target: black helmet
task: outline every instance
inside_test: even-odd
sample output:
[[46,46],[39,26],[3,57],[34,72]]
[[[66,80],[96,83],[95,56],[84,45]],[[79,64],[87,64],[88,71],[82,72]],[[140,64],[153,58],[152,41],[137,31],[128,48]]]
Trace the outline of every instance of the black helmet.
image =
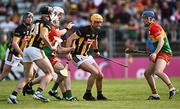
[[33,18],[33,13],[31,12],[26,12],[25,14],[24,12],[23,19],[24,21],[27,17],[32,16]]
[[50,15],[52,13],[53,9],[52,7],[48,6],[44,6],[40,8],[40,14],[45,15]]

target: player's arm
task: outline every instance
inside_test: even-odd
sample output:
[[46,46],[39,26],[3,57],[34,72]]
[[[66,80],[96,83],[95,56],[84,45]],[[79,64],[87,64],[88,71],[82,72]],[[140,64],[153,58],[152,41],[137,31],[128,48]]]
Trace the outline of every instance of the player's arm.
[[[79,36],[75,33],[74,33],[69,37],[67,38],[66,45],[67,49],[69,47],[74,47],[74,44],[75,40],[79,38]],[[71,60],[72,58],[71,54],[69,53],[71,52],[69,52],[66,57],[68,59],[66,60]]]
[[69,52],[74,51],[74,47],[69,47],[65,48],[67,47],[58,46],[57,51],[57,53],[61,54],[64,53],[71,53]]
[[67,31],[73,27],[75,25],[71,22],[69,22],[65,28],[60,30],[59,29],[60,36],[64,35]]
[[75,40],[79,38],[79,36],[75,33],[73,33],[69,38],[68,36],[66,43],[66,47],[72,47]]
[[43,27],[42,29],[42,33],[41,31],[40,36],[46,45],[48,45],[52,50],[56,50],[56,48],[50,44],[52,43],[50,42],[48,37],[49,33],[49,31],[47,27]]
[[64,41],[62,39],[58,37],[54,37],[55,41],[54,47],[55,45],[57,48],[57,53],[61,54],[62,53],[68,53],[74,50],[74,49],[75,48],[71,47],[66,48],[61,46],[61,43]]
[[12,42],[12,46],[16,51],[17,52],[22,56],[23,56],[23,53],[18,44],[19,40],[20,42],[20,37],[18,37],[14,36]]
[[156,49],[154,53],[158,54],[163,46],[164,44],[164,37],[160,36],[160,38],[158,40],[158,44]]
[[100,54],[98,47],[98,40],[96,39],[93,43],[92,45],[93,49],[97,56],[101,55]]

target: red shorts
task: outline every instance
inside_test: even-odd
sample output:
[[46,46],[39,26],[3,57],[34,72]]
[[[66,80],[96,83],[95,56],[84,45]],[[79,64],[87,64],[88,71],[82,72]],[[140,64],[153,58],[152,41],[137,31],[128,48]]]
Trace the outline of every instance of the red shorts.
[[164,60],[168,63],[172,58],[172,56],[173,55],[169,54],[163,52],[159,52],[157,55],[155,62],[156,62],[158,58],[160,58]]
[[49,59],[52,65],[53,67],[55,63],[56,65],[56,63],[61,61],[60,60],[57,55],[55,55],[49,58]]

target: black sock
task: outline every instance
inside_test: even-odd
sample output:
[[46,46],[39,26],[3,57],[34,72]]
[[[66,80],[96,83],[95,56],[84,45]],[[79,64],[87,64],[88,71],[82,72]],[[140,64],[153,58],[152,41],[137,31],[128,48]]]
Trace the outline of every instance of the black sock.
[[91,93],[91,90],[86,90],[86,93]]
[[66,92],[63,92],[65,93],[61,93],[63,94],[63,98],[66,98]]
[[42,92],[44,90],[42,88],[38,87],[37,91]]
[[59,83],[57,82],[55,82],[52,89],[53,91],[57,90],[57,89],[59,85]]
[[101,95],[102,93],[102,91],[97,91],[97,95]]
[[18,94],[15,90],[14,92],[13,90],[12,95],[17,96]]
[[32,82],[31,80],[28,84],[30,87],[33,86]]
[[73,97],[72,96],[71,90],[67,90],[66,93],[66,97],[71,98],[69,97]]

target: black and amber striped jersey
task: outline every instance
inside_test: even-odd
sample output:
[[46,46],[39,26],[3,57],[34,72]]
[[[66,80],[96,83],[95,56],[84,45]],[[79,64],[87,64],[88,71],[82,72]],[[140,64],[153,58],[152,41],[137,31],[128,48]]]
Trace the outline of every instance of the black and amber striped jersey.
[[[19,46],[22,51],[23,51],[23,50],[26,46],[28,42],[28,40],[30,37],[30,30],[31,30],[29,26],[27,26],[23,23],[17,27],[14,32],[13,37],[17,37],[21,39],[19,40],[18,44]],[[9,44],[8,49],[9,47],[10,53],[11,53],[18,57],[20,57],[20,54],[14,49],[12,45],[12,40]]]
[[33,28],[31,32],[31,38],[30,38],[28,46],[31,47],[35,47],[40,49],[44,49],[45,43],[44,42],[40,36],[41,33],[44,27],[47,28],[50,32],[51,26],[51,22],[45,19],[39,19],[41,20],[36,20],[33,25]]
[[100,31],[99,31],[96,33],[92,31],[91,26],[86,26],[84,27],[80,27],[76,32],[76,33],[79,37],[79,38],[75,40],[75,47],[76,47],[74,52],[71,54],[76,55],[84,55],[84,56],[88,55],[88,51],[90,50],[91,46],[96,39],[100,36]]

